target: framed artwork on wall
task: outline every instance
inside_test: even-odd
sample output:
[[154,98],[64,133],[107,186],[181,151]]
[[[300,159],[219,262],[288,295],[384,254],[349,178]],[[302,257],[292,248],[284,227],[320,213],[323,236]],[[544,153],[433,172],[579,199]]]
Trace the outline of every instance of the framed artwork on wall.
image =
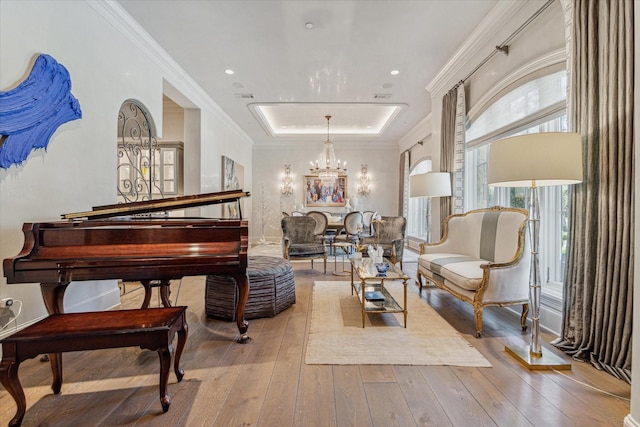
[[[230,158],[222,155],[222,191],[236,190],[243,189],[244,183],[244,167]],[[240,219],[240,213],[238,210],[238,205],[235,201],[231,203],[224,203],[222,206],[222,218],[235,219]],[[244,211],[243,201],[244,200],[240,199],[240,209]]]
[[305,188],[305,207],[341,207],[345,206],[348,197],[347,192],[347,175],[340,175],[334,183],[330,184],[323,183],[319,177],[315,176],[304,176],[303,188]]

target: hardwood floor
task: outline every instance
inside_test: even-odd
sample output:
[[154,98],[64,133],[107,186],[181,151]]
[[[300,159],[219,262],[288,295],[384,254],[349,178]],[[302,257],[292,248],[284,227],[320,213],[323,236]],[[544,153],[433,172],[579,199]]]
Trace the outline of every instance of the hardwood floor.
[[[20,375],[28,404],[23,426],[57,425],[226,426],[509,426],[620,426],[630,410],[628,401],[599,392],[577,382],[582,382],[628,399],[630,395],[629,385],[584,363],[573,362],[573,371],[535,373],[522,367],[503,350],[506,343],[527,344],[529,335],[520,331],[518,319],[499,308],[485,309],[483,338],[475,339],[472,308],[442,291],[430,288],[423,295],[424,302],[431,305],[492,363],[493,368],[373,365],[347,366],[305,365],[304,358],[313,280],[337,280],[331,273],[334,262],[328,263],[328,273],[324,276],[320,262],[313,271],[307,263],[294,263],[296,282],[296,304],[273,318],[251,320],[249,330],[252,342],[245,345],[234,343],[238,335],[235,323],[207,319],[204,313],[204,277],[185,278],[178,293],[174,284],[172,297],[178,296],[178,305],[188,305],[189,338],[181,361],[186,377],[178,384],[173,372],[169,378],[170,410],[163,415],[158,394],[159,357],[153,352],[132,348],[63,354],[64,380],[61,395],[52,395],[50,365],[33,358],[21,364]],[[6,423],[15,414],[15,404],[4,388],[0,388],[0,421]],[[137,308],[142,301],[142,292],[127,285],[127,294],[122,297],[122,308]],[[406,262],[403,269],[415,278],[416,263]],[[408,289],[417,294],[417,287],[411,284]],[[547,351],[556,351],[546,344]]]

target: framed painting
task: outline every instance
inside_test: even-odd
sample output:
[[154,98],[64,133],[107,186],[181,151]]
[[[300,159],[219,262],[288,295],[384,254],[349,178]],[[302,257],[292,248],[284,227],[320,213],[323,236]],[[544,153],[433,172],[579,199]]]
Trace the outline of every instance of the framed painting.
[[[243,189],[244,183],[244,167],[230,158],[222,155],[222,191],[236,190]],[[240,219],[240,213],[238,210],[238,204],[234,202],[232,203],[224,203],[222,206],[222,217],[230,219]],[[243,210],[243,201],[241,197],[240,202],[240,209]]]
[[341,207],[345,206],[348,197],[347,192],[347,175],[339,175],[338,179],[333,183],[329,185],[323,184],[322,180],[316,176],[304,176],[303,188],[305,188],[305,207]]

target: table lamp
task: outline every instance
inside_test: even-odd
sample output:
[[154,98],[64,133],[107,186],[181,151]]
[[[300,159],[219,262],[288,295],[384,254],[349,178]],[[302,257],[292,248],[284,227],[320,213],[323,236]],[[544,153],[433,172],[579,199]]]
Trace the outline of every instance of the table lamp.
[[[442,172],[428,172],[430,173],[418,174],[410,176],[410,197],[424,197],[428,198],[437,197],[451,196],[451,182],[450,173]],[[430,209],[430,205],[427,200],[426,218],[427,232],[427,243],[430,243],[431,239],[431,226],[430,222],[431,216]]]
[[532,325],[531,345],[522,347],[508,346],[504,349],[529,369],[570,369],[570,365],[554,353],[542,352],[539,321],[541,288],[538,246],[539,240],[540,217],[538,187],[545,186],[565,185],[579,183],[583,180],[581,135],[574,133],[551,132],[521,135],[507,138],[493,142],[490,146],[488,165],[488,185],[496,187],[528,187],[527,208],[529,212],[529,234],[531,245],[531,270],[529,278]]

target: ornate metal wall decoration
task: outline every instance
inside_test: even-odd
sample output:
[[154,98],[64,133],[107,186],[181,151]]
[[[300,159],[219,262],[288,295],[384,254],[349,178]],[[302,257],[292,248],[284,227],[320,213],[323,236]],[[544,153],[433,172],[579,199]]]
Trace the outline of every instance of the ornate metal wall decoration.
[[156,137],[155,126],[146,108],[136,100],[128,100],[123,103],[118,118],[118,196],[119,202],[126,203],[164,197],[159,182],[159,177],[157,167],[159,163],[159,149]]
[[36,60],[29,76],[14,89],[0,93],[0,135],[2,136],[0,148],[0,168],[8,169],[13,164],[20,165],[26,160],[32,150],[47,148],[50,138],[59,126],[64,123],[83,117],[78,100],[71,93],[71,82],[69,74],[66,68],[49,55],[41,54]]

